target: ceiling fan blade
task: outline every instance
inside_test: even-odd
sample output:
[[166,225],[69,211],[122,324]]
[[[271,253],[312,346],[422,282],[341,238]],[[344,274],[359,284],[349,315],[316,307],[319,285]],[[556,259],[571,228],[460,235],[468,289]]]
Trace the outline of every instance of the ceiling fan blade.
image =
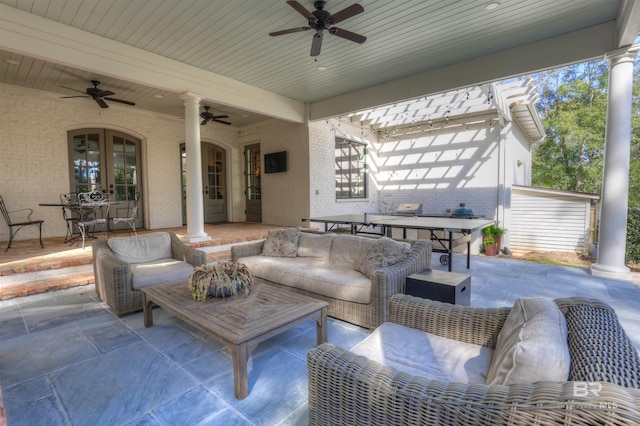
[[110,91],[99,91],[97,94],[98,97],[103,98],[116,94],[114,92]]
[[94,100],[98,103],[101,108],[106,108],[110,107],[108,105],[103,99],[99,98],[94,98]]
[[313,37],[311,49],[310,56],[315,57],[313,56],[317,56],[320,54],[323,37],[323,32],[324,31],[320,30],[316,32]]
[[278,31],[269,33],[270,36],[276,36],[293,33],[305,31],[310,29],[310,27],[300,27],[298,28],[293,28],[285,30]]
[[232,123],[225,121],[214,119],[213,120],[213,121],[221,123],[227,125],[231,125]]
[[306,19],[311,20],[316,20],[315,16],[297,1],[287,1],[286,3],[288,4],[305,17]]
[[201,123],[199,124],[203,125],[208,124],[206,123],[210,120],[207,118],[202,117]]
[[107,100],[124,104],[129,105],[135,106],[135,103],[133,102],[128,101],[114,98],[108,97],[104,97],[103,99]]
[[364,12],[364,8],[359,4],[356,3],[332,15],[331,14],[331,19],[334,23],[338,23],[342,21],[358,14]]
[[76,95],[74,96],[69,96],[61,97],[62,99],[69,98],[76,98],[91,97],[87,95]]
[[85,91],[83,91],[79,90],[64,86],[59,86],[59,87],[74,91],[85,94]]
[[211,118],[214,120],[222,118],[229,118],[229,116],[227,115],[221,115],[215,116],[215,115]]
[[362,44],[366,41],[366,37],[352,32],[350,31],[334,27],[333,27],[328,31],[332,34],[351,41]]

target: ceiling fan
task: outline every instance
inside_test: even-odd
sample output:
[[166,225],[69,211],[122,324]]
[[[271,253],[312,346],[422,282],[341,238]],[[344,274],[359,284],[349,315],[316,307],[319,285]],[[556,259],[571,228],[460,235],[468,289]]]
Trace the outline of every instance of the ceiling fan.
[[228,125],[231,125],[232,123],[225,121],[219,119],[223,118],[228,118],[228,115],[217,115],[219,116],[214,115],[210,112],[209,111],[210,107],[208,106],[204,106],[205,111],[200,113],[201,121],[201,125],[205,125],[208,121],[213,121]]
[[314,57],[320,54],[324,31],[327,30],[329,33],[354,42],[362,44],[366,41],[366,37],[346,30],[335,27],[334,25],[364,11],[363,7],[356,3],[332,15],[324,9],[326,1],[314,1],[315,11],[309,11],[296,0],[286,2],[308,20],[308,26],[288,29],[269,33],[270,36],[276,36],[293,33],[306,31],[311,29],[316,31],[313,37],[310,56]]
[[[96,101],[101,108],[107,108],[109,107],[105,100],[135,106],[135,103],[129,101],[113,98],[109,96],[116,94],[111,91],[106,91],[98,88],[100,81],[96,80],[90,80],[94,87],[86,88],[86,95],[67,96],[61,98],[70,98],[85,97],[89,97]],[[79,90],[63,86],[59,86],[73,91],[85,93]]]

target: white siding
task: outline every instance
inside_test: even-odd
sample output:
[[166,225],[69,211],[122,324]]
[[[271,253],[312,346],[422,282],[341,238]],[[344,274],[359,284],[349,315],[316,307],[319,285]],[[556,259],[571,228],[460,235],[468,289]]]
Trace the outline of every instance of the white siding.
[[509,249],[515,254],[532,251],[584,251],[588,242],[590,220],[590,203],[591,197],[581,197],[574,195],[565,195],[557,193],[530,192],[522,188],[513,188],[511,206],[512,211],[511,224],[508,230],[510,238]]

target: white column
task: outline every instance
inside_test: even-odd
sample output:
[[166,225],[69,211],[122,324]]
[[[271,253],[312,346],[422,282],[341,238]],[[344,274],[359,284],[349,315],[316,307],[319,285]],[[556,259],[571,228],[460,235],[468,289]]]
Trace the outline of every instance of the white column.
[[630,271],[625,265],[626,230],[627,220],[630,153],[632,107],[633,64],[636,53],[628,50],[619,50],[606,55],[605,59],[609,62],[609,78],[603,178],[601,206],[601,215],[598,242],[598,261],[590,267],[592,276],[624,280],[633,280]]
[[186,92],[179,96],[184,101],[185,111],[185,118],[184,122],[185,132],[186,170],[186,201],[187,233],[180,238],[187,242],[199,242],[212,240],[204,231],[203,187],[202,184],[202,166],[200,132],[199,106],[201,98],[193,93]]

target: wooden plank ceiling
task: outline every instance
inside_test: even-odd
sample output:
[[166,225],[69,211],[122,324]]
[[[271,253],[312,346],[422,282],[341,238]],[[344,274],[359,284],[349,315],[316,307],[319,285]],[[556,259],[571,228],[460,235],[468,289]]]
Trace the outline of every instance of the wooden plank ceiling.
[[[313,102],[413,75],[429,70],[610,21],[615,20],[620,6],[619,0],[502,0],[496,10],[487,10],[488,0],[393,0],[359,0],[365,12],[339,23],[338,27],[367,36],[367,42],[359,44],[331,35],[325,35],[321,55],[315,59],[309,56],[313,31],[270,37],[269,32],[307,25],[304,17],[283,1],[245,0],[0,0],[0,4],[220,75],[303,102]],[[92,78],[101,79],[104,89],[114,91],[119,98],[134,100],[138,107],[172,115],[182,116],[182,106],[175,94],[71,68],[58,63],[23,56],[7,48],[0,52],[0,83],[48,91],[64,96],[71,94],[61,85],[84,91]],[[234,112],[235,126],[265,118],[213,104],[214,112]],[[355,0],[328,0],[326,7],[332,14],[352,4]],[[312,0],[299,0],[308,10],[314,9]]]

